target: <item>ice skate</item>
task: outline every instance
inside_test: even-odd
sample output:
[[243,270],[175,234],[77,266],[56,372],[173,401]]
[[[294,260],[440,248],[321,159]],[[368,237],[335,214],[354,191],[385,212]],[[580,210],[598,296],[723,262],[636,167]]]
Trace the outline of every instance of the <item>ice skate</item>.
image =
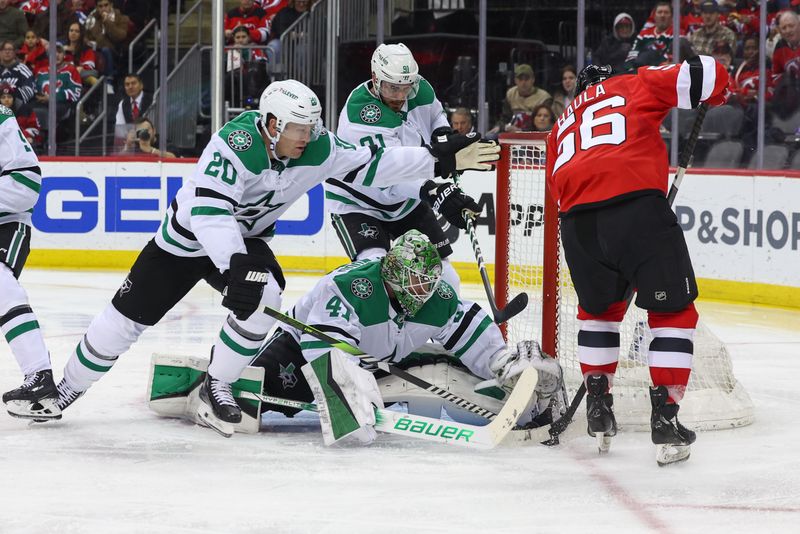
[[613,397],[608,391],[608,378],[604,375],[593,375],[586,378],[587,398],[587,410],[588,434],[597,439],[598,451],[602,454],[607,453],[610,447],[611,438],[617,434],[617,426],[613,410]]
[[240,423],[242,418],[241,409],[233,397],[230,384],[214,378],[207,374],[206,378],[200,387],[199,394],[199,404],[197,414],[199,422],[227,438],[231,437],[234,432],[234,424]]
[[27,375],[23,384],[19,387],[3,394],[2,399],[10,415],[18,418],[29,419],[38,422],[61,419],[61,409],[57,406],[58,393],[52,377],[52,370],[48,369]]
[[60,411],[63,411],[85,393],[85,391],[78,391],[74,390],[68,385],[64,379],[62,379],[57,386],[58,396],[57,405]]
[[690,446],[696,439],[696,433],[686,428],[678,421],[677,414],[679,410],[679,404],[667,404],[668,394],[666,387],[661,386],[654,388],[650,387],[650,394],[652,407],[651,424],[651,434],[653,443],[657,445],[656,457],[659,467],[687,460],[690,455]]

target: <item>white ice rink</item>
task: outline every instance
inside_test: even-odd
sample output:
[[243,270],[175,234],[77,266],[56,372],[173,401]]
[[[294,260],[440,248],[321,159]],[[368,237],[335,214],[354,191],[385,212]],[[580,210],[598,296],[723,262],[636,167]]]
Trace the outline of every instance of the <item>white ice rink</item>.
[[[554,533],[653,532],[665,533],[800,532],[800,312],[701,301],[699,308],[705,322],[729,346],[736,374],[756,404],[756,423],[743,429],[700,433],[689,462],[659,469],[647,433],[623,433],[614,439],[610,455],[598,458],[592,438],[581,437],[552,450],[538,445],[477,452],[385,435],[367,449],[326,449],[312,417],[288,426],[278,418],[268,420],[268,431],[226,439],[188,422],[158,418],[145,403],[149,359],[153,351],[205,355],[226,314],[212,290],[201,284],[121,359],[112,371],[66,412],[60,422],[32,425],[0,412],[0,533],[361,533]],[[57,381],[68,357],[94,315],[102,310],[124,277],[124,273],[81,273],[28,269],[22,276],[51,352]],[[0,343],[0,390],[5,391],[20,384],[20,372],[4,341]],[[312,284],[313,278],[290,277],[286,305]],[[463,288],[466,297],[481,299],[481,286]]]

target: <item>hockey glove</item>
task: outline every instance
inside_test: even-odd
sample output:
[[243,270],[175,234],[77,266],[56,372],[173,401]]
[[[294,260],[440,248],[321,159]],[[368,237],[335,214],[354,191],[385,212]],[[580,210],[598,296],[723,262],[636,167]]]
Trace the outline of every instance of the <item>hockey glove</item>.
[[473,216],[481,211],[475,200],[469,196],[464,194],[455,184],[451,183],[438,184],[429,180],[424,183],[420,190],[420,198],[429,203],[436,212],[441,214],[450,224],[462,229],[466,229],[465,216]]
[[475,132],[467,134],[452,134],[448,136],[441,135],[432,139],[432,143],[428,148],[429,152],[438,160],[438,165],[435,174],[447,179],[454,171],[471,169],[478,170],[489,170],[493,167],[490,163],[499,159],[500,147],[493,142],[480,142],[480,135]]
[[222,305],[231,310],[238,320],[245,321],[255,312],[259,305],[262,297],[264,287],[268,281],[270,274],[266,267],[266,260],[260,256],[251,254],[235,253],[230,257],[230,269],[228,273],[228,282],[226,287],[223,291]]
[[450,127],[445,126],[437,128],[432,132],[431,137],[431,145],[442,142],[446,142],[449,136],[458,133]]

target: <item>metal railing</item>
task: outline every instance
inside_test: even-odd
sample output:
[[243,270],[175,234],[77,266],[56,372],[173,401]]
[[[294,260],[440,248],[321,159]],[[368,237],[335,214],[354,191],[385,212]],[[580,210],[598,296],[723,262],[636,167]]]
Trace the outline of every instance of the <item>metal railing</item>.
[[181,15],[181,0],[177,0],[176,6],[175,25],[175,30],[174,63],[177,65],[180,59],[180,29],[184,22],[197,10],[197,27],[196,44],[202,43],[202,31],[203,13],[202,8],[203,0],[198,0],[185,12]]
[[[159,40],[158,36],[159,28],[157,19],[153,19],[132,39],[128,46],[128,73],[134,72],[139,75],[151,64],[156,65],[159,52]],[[134,71],[134,47],[136,43],[145,38],[147,33],[152,29],[153,41],[152,52],[147,56],[142,64],[138,69]],[[157,69],[153,69],[153,87],[158,87]]]
[[[101,76],[97,81],[82,97],[78,102],[75,109],[75,156],[79,156],[81,144],[97,126],[99,121],[102,125],[102,154],[105,155],[107,151],[107,144],[108,124],[106,118],[108,114],[108,104],[106,86],[106,76]],[[84,133],[81,135],[81,116],[85,106],[91,96],[99,87],[102,94],[102,111],[96,116],[94,121],[88,125]]]
[[280,38],[280,53],[277,59],[276,70],[285,78],[300,80],[307,85],[321,85],[325,83],[325,68],[324,61],[326,49],[327,32],[326,17],[327,2],[323,0],[314,4],[311,10],[300,16],[292,25],[288,27]]
[[[199,115],[201,80],[201,48],[199,44],[195,44],[190,48],[168,76],[166,82],[167,87],[168,115],[167,139],[180,148],[194,148],[196,143],[197,121]],[[158,124],[158,117],[160,112],[159,97],[161,86],[154,91],[153,102],[146,115],[154,124]]]

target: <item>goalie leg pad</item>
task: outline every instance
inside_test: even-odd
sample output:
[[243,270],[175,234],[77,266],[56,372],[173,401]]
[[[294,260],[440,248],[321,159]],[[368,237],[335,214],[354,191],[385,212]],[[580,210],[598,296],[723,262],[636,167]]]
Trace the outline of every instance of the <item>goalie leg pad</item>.
[[371,443],[376,438],[375,425],[375,408],[384,406],[374,375],[351,361],[349,357],[341,351],[335,349],[328,353],[303,366],[302,370],[310,386],[318,406],[320,420],[325,444],[330,445],[349,436],[364,445]]
[[[204,379],[209,362],[207,358],[190,356],[177,356],[161,354],[152,354],[147,396],[149,408],[161,416],[187,419],[196,422],[197,408],[199,404],[198,391]],[[233,395],[242,410],[242,422],[232,426],[236,432],[247,433],[258,433],[260,425],[261,401],[253,394],[259,394],[263,391],[264,375],[264,368],[247,367],[240,378],[232,384]]]

